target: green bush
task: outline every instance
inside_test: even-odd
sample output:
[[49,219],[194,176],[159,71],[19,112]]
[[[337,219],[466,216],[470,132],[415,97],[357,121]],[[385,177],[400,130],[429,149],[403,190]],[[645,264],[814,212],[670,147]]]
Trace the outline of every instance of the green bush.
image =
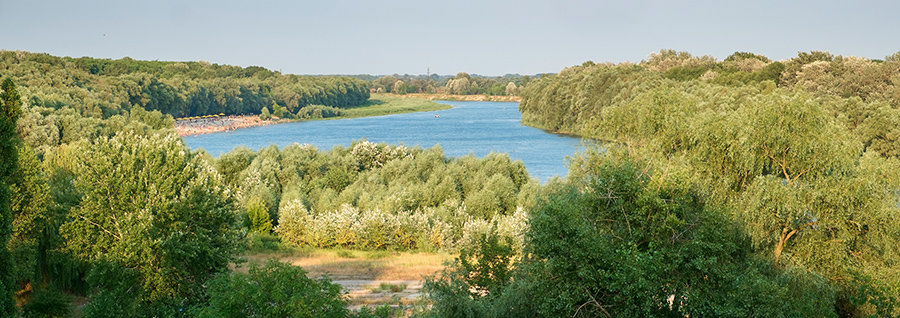
[[30,300],[22,306],[22,316],[28,318],[32,317],[37,318],[62,318],[69,317],[72,308],[71,304],[72,298],[55,288],[41,288],[34,290]]
[[431,309],[424,315],[430,317],[516,317],[535,316],[533,311],[523,310],[526,306],[515,303],[513,297],[524,303],[532,301],[516,291],[507,288],[512,281],[514,270],[513,263],[516,253],[508,238],[501,238],[492,233],[481,235],[478,241],[470,246],[462,249],[458,258],[438,276],[427,278],[423,290],[433,304]]
[[333,107],[320,105],[309,105],[298,109],[296,113],[296,117],[302,119],[318,119],[336,117],[343,115],[343,111],[341,109]]
[[327,278],[311,279],[306,277],[306,270],[270,259],[265,266],[251,265],[248,274],[236,273],[224,273],[207,282],[208,306],[194,310],[197,317],[347,317],[349,313],[339,285],[331,283]]
[[257,232],[252,232],[247,234],[247,250],[250,252],[257,252],[276,251],[282,249],[282,244],[279,236],[269,233],[265,234],[255,233]]

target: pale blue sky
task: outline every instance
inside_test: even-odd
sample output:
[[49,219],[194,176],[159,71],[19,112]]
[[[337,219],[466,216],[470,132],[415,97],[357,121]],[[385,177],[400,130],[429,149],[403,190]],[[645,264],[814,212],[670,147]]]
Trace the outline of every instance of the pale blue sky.
[[429,67],[432,73],[453,74],[461,71],[488,75],[549,73],[586,61],[640,61],[658,49],[669,48],[723,58],[735,51],[753,51],[777,60],[795,56],[798,51],[826,50],[836,54],[881,58],[900,50],[900,1],[530,1],[453,0],[429,1],[82,1],[0,0],[0,49],[45,52],[55,55],[156,60],[205,60],[215,63],[246,66],[257,65],[287,73],[308,74],[424,74]]

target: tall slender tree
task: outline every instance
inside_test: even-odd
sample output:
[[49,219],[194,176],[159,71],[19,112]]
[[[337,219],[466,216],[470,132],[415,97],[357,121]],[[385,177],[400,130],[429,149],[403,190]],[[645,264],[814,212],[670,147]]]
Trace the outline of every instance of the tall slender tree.
[[12,299],[13,285],[13,280],[9,253],[6,247],[10,237],[12,213],[11,209],[9,184],[10,178],[17,168],[18,155],[17,145],[20,141],[16,133],[16,122],[21,112],[21,100],[12,80],[8,77],[0,86],[0,316],[12,316],[15,310],[15,305]]

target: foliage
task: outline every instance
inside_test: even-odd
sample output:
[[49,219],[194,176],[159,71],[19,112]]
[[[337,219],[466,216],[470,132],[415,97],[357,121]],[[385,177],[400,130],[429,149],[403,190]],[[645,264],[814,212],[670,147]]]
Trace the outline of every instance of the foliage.
[[259,118],[262,120],[267,120],[272,119],[272,116],[269,111],[267,107],[262,107],[260,113]]
[[378,77],[367,75],[354,76],[368,81],[373,90],[378,93],[408,94],[413,93],[478,95],[505,95],[509,96],[518,95],[519,89],[524,87],[532,80],[533,76],[514,74],[510,74],[494,77],[463,73],[459,73],[455,75],[439,75],[435,74],[423,75],[401,75],[395,74]]
[[11,178],[9,186],[10,192],[10,207],[12,211],[12,235],[7,245],[13,261],[12,275],[17,286],[35,285],[41,281],[40,267],[38,263],[39,255],[38,251],[48,219],[49,189],[42,172],[40,163],[33,152],[26,145],[20,145],[17,157],[19,159],[18,168]]
[[18,169],[18,153],[17,146],[21,142],[15,130],[15,126],[21,112],[21,101],[15,84],[10,78],[6,78],[0,86],[0,122],[0,315],[8,316],[13,314],[16,310],[12,295],[14,288],[15,273],[10,255],[7,246],[10,241],[12,229],[11,225],[13,218],[11,185],[14,181],[13,176]]
[[[428,284],[436,316],[582,316],[586,317],[601,316],[834,316],[834,292],[822,277],[801,271],[782,270],[754,256],[740,229],[690,191],[653,173],[648,167],[614,151],[606,154],[589,152],[575,160],[576,176],[563,183],[551,185],[530,216],[523,259],[515,265],[511,280],[495,270],[489,275],[473,274],[458,263],[455,270]],[[480,264],[490,264],[486,255],[505,255],[505,251],[489,248],[495,244],[484,240]],[[495,287],[489,292],[479,292],[471,284],[486,276]]]
[[28,88],[23,93],[32,107],[71,108],[84,117],[105,118],[137,107],[160,111],[175,117],[198,116],[214,114],[258,114],[262,108],[276,103],[292,114],[305,105],[318,104],[342,108],[361,105],[370,97],[367,82],[346,77],[285,75],[255,66],[245,68],[199,62],[138,61],[128,58],[116,60],[105,59],[57,57],[51,55],[16,51],[0,51],[0,68]]
[[[494,233],[481,234],[478,241],[461,250],[460,255],[453,263],[438,276],[427,278],[423,288],[426,295],[434,304],[426,316],[441,317],[469,317],[530,316],[522,312],[520,306],[505,306],[513,292],[506,290],[512,281],[514,271],[512,263],[516,256],[515,251],[510,242],[499,237]],[[531,299],[519,299],[523,302],[529,302]]]
[[524,211],[537,187],[536,181],[530,181],[522,163],[512,161],[505,155],[491,154],[482,159],[469,156],[453,159],[445,158],[440,148],[420,149],[358,141],[347,147],[338,147],[326,152],[307,145],[291,145],[280,150],[276,147],[269,147],[254,153],[244,147],[223,155],[215,163],[246,214],[249,230],[266,233],[271,223],[286,244],[301,246],[371,248],[379,249],[454,248],[471,241],[495,222],[504,235],[519,243],[524,222]]
[[[584,315],[667,316],[670,312],[693,316],[793,315],[829,315],[832,309],[831,292],[817,277],[788,272],[778,273],[754,258],[738,230],[722,215],[707,206],[694,194],[660,178],[629,159],[618,159],[589,153],[574,165],[583,165],[584,175],[569,180],[571,185],[563,187],[538,205],[530,221],[526,250],[534,256],[522,266],[537,290],[550,290],[554,292],[537,293],[536,310],[544,315]],[[805,296],[773,302],[769,297],[787,297],[788,290]]]
[[271,260],[263,267],[253,264],[247,274],[235,273],[222,273],[208,282],[209,305],[197,310],[197,316],[202,317],[345,317],[349,314],[339,285],[331,283],[327,278],[313,280],[306,277],[306,272],[298,267]]
[[[877,63],[861,58],[834,56],[825,52],[802,53],[790,61],[772,62],[761,56],[738,52],[722,62],[710,62],[672,51],[663,51],[638,67],[627,63],[618,65],[589,63],[565,69],[556,76],[539,79],[526,88],[520,108],[525,123],[543,128],[588,136],[607,141],[609,150],[619,147],[661,174],[658,188],[665,189],[663,181],[682,184],[708,205],[720,210],[750,240],[746,258],[772,262],[777,270],[756,270],[760,273],[781,273],[770,279],[805,271],[824,280],[820,282],[808,277],[800,280],[834,291],[834,297],[825,297],[841,315],[856,316],[895,311],[900,305],[891,297],[853,297],[857,294],[891,289],[898,284],[898,247],[889,239],[900,233],[900,224],[897,220],[900,182],[896,175],[896,95],[898,62]],[[587,175],[594,163],[574,166],[569,179]],[[701,77],[672,75],[692,67],[708,68]],[[854,275],[868,277],[872,281],[853,279]],[[532,231],[541,223],[531,220]]]
[[[101,138],[85,149],[78,165],[74,184],[83,195],[79,204],[72,211],[72,218],[60,228],[68,249],[79,259],[90,262],[108,264],[91,270],[91,281],[111,287],[101,288],[92,300],[103,301],[105,295],[112,297],[109,305],[114,305],[122,287],[135,297],[136,306],[182,306],[198,300],[203,293],[202,285],[210,276],[225,270],[234,257],[238,243],[237,226],[233,204],[215,171],[197,156],[189,153],[181,140],[172,135],[156,134],[146,136],[123,133],[111,138]],[[122,273],[106,277],[115,272]]]
[[321,119],[342,116],[343,112],[342,110],[334,107],[325,106],[321,105],[309,105],[301,108],[296,112],[296,117],[302,119]]
[[30,300],[22,306],[22,313],[23,317],[48,318],[62,318],[69,317],[72,309],[71,301],[71,297],[54,288],[42,288],[33,292]]

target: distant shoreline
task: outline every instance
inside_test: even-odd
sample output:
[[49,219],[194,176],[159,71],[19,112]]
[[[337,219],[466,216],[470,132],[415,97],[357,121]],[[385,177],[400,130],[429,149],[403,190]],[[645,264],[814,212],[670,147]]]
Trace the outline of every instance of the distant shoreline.
[[261,120],[258,115],[237,115],[205,118],[183,119],[176,120],[175,129],[178,135],[182,137],[230,131],[238,129],[309,120],[329,120],[368,117],[417,112],[442,110],[452,108],[450,105],[436,103],[429,99],[423,97],[386,94],[372,94],[371,98],[365,105],[341,109],[342,114],[339,116],[324,118],[296,119],[279,119]]
[[463,101],[481,101],[504,102],[520,102],[521,98],[518,96],[507,96],[485,95],[465,95],[443,94],[415,93],[411,93],[409,94],[383,94],[386,95],[404,98],[421,98],[431,100]]
[[243,128],[262,126],[286,122],[290,121],[285,119],[264,120],[260,119],[258,115],[234,115],[230,116],[226,116],[201,119],[188,119],[176,120],[175,125],[175,129],[179,136],[184,137],[228,131]]

